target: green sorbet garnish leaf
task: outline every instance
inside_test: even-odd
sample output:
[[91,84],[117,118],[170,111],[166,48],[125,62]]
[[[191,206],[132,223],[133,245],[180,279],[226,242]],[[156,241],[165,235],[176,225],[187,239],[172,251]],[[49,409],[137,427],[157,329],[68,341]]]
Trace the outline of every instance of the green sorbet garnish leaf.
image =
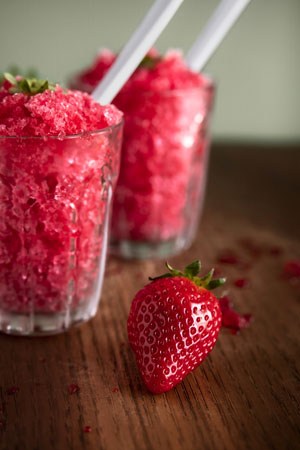
[[27,95],[35,95],[43,92],[47,90],[55,90],[55,84],[51,83],[47,80],[32,78],[28,78],[22,77],[18,79],[10,73],[4,73],[4,78],[12,85],[8,92],[13,93],[23,93]]
[[161,59],[161,57],[159,56],[154,57],[149,55],[146,55],[141,62],[138,67],[138,68],[153,69],[156,65]]
[[39,78],[39,74],[38,70],[32,67],[26,70],[22,70],[19,66],[15,65],[10,65],[7,69],[6,71],[0,73],[0,84],[1,84],[5,81],[4,72],[5,72],[15,76],[19,75],[23,77],[32,79],[33,78]]

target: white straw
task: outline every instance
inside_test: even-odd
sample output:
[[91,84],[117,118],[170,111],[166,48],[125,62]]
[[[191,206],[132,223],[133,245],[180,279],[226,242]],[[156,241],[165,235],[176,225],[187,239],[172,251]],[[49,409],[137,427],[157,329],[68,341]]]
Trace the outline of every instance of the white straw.
[[105,76],[92,93],[93,98],[98,102],[102,104],[106,104],[111,102],[129,78],[171,19],[184,0],[156,0],[138,27],[120,53],[115,62]]
[[201,71],[218,46],[224,38],[227,33],[234,24],[248,4],[252,0],[222,0],[214,12],[211,18],[187,54],[186,58],[186,62],[189,68],[197,72]]

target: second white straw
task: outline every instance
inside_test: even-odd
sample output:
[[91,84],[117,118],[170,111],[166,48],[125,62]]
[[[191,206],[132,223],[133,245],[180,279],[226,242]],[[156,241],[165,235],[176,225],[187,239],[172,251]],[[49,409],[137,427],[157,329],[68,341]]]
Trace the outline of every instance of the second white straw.
[[157,0],[150,9],[147,14],[122,50],[114,63],[103,79],[94,90],[92,94],[93,98],[98,102],[102,104],[106,104],[111,102],[129,78],[171,19],[184,0]]
[[197,72],[201,71],[207,62],[230,29],[234,24],[248,4],[252,0],[222,0],[214,12],[211,18],[187,54],[186,58],[186,62],[189,68]]

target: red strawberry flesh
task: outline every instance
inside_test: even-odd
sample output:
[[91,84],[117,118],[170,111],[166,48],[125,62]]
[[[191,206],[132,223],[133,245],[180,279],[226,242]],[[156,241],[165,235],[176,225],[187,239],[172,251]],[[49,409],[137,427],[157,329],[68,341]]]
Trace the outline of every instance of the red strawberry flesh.
[[240,314],[233,309],[232,303],[228,296],[224,296],[218,300],[219,302],[222,313],[222,327],[229,328],[232,333],[236,334],[242,329],[249,326],[249,324],[252,319],[252,315],[247,313],[248,314]]

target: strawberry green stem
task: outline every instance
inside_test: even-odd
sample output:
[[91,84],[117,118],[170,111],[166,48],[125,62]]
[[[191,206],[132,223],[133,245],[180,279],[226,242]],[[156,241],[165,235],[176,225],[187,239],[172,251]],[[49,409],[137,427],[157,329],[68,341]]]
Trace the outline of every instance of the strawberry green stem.
[[183,272],[174,268],[166,261],[166,267],[170,271],[166,273],[157,277],[151,278],[150,276],[149,280],[154,281],[158,279],[164,278],[175,277],[184,277],[191,280],[198,286],[210,290],[217,288],[225,283],[226,279],[224,278],[213,279],[214,269],[212,269],[205,275],[201,277],[199,275],[201,268],[201,264],[199,260],[197,260],[186,266]]

